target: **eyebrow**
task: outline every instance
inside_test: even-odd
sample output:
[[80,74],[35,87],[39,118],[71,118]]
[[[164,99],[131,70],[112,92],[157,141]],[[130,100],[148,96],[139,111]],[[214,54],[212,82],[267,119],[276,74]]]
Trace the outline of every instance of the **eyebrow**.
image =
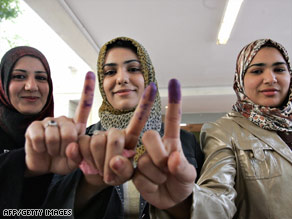
[[[124,61],[123,65],[124,64],[128,64],[132,62],[136,62],[140,64],[141,62],[139,60],[133,59],[132,60],[128,60]],[[107,63],[103,65],[103,68],[107,66],[117,66],[117,64],[115,63]]]
[[[257,63],[253,64],[249,66],[248,66],[247,70],[248,69],[251,67],[255,66],[260,67],[266,66],[266,64],[264,63]],[[285,65],[287,65],[287,63],[283,62],[276,62],[272,64],[272,66]]]
[[[15,69],[12,71],[19,71],[24,73],[28,72],[26,70],[22,69]],[[35,73],[45,73],[48,74],[46,73],[48,72],[39,70],[34,72]]]

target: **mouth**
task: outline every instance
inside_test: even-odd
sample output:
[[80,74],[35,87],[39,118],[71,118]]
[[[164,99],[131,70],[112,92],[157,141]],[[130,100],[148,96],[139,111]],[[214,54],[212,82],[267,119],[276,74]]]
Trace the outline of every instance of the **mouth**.
[[279,92],[279,90],[274,88],[270,88],[272,89],[266,89],[259,91],[262,93],[267,96],[272,96]]
[[33,102],[39,99],[41,97],[35,96],[22,96],[21,98],[26,100],[29,101]]
[[129,94],[131,92],[136,91],[132,89],[120,89],[122,90],[114,91],[113,94],[124,95]]

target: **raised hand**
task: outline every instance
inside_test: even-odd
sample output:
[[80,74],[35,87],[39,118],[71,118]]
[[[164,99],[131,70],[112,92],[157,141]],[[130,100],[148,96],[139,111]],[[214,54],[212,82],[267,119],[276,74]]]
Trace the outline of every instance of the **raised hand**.
[[[84,134],[87,120],[92,105],[95,85],[95,76],[93,72],[87,72],[82,93],[82,96],[77,108],[77,111],[73,119],[65,117],[51,118],[47,118],[41,121],[34,121],[28,128],[25,135],[26,139],[25,149],[26,153],[26,157],[25,157],[28,173],[28,175],[38,175],[48,173],[66,174],[77,168],[82,158],[79,151],[78,142],[79,135]],[[68,158],[65,154],[69,154],[73,159]]]
[[188,162],[183,153],[180,138],[181,103],[181,99],[180,86],[178,80],[172,79],[169,83],[169,101],[165,121],[165,132],[163,138],[155,131],[151,130],[144,133],[142,140],[147,152],[139,159],[137,169],[133,178],[133,181],[136,187],[144,199],[154,206],[160,209],[167,209],[177,205],[186,201],[192,192],[196,175],[196,171],[193,165]]
[[146,123],[156,96],[157,89],[154,83],[152,83],[145,89],[144,94],[139,103],[130,122],[126,129],[122,130],[116,129],[113,128],[105,132],[100,131],[91,137],[87,136],[82,136],[79,141],[80,149],[85,162],[89,165],[88,171],[83,166],[83,171],[85,176],[85,180],[91,185],[100,186],[118,185],[123,183],[129,179],[133,174],[133,166],[130,158],[135,154],[134,150],[137,144],[141,132],[145,124]]

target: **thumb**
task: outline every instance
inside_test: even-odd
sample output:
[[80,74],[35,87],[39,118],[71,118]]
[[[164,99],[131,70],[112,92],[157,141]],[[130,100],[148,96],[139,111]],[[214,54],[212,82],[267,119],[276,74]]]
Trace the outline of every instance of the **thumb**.
[[178,151],[175,151],[171,153],[168,160],[168,166],[170,173],[176,177],[177,179],[178,180],[182,182],[194,182],[197,176],[197,173],[195,167],[189,163],[183,154],[184,153],[182,153]]

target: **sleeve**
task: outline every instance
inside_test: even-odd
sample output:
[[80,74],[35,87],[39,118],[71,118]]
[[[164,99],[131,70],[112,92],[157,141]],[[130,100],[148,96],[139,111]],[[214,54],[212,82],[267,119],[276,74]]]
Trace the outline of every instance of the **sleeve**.
[[17,208],[20,206],[23,184],[25,166],[25,162],[24,160],[25,156],[24,149],[17,149],[0,155],[0,205],[1,215],[3,209],[12,208]]
[[51,178],[51,174],[41,176],[25,178],[24,174],[26,166],[25,163],[25,155],[24,148],[14,150],[0,155],[0,210],[2,214],[3,209],[20,208],[39,208],[41,203],[44,201]]
[[195,219],[204,218],[208,219],[219,218],[233,218],[236,211],[235,201],[236,191],[234,188],[236,171],[236,160],[232,145],[232,133],[219,123],[208,123],[203,126],[200,137],[203,150],[205,157],[205,161],[199,178],[193,189],[193,202],[191,212],[191,218]]
[[102,219],[106,211],[108,203],[112,193],[113,187],[110,187],[104,190],[93,197],[82,211],[77,214],[74,212],[74,208],[76,192],[78,187],[79,183],[83,176],[81,170],[77,169],[77,170],[67,175],[55,175],[52,181],[53,181],[51,185],[49,190],[48,195],[42,207],[44,209],[71,209],[73,216],[69,218],[96,218],[97,214]]
[[[191,208],[191,219],[212,219],[216,218],[221,219],[233,218],[236,211],[235,201],[236,193],[234,186],[234,180],[236,172],[236,166],[235,155],[232,149],[232,136],[230,131],[224,129],[224,126],[214,123],[207,123],[202,127],[200,140],[205,157],[205,161],[202,168],[200,176],[196,184],[194,184],[193,192],[192,196],[193,200]],[[151,206],[150,212],[151,214],[151,218],[155,219],[162,218],[160,219],[169,218],[167,212],[158,209]]]

